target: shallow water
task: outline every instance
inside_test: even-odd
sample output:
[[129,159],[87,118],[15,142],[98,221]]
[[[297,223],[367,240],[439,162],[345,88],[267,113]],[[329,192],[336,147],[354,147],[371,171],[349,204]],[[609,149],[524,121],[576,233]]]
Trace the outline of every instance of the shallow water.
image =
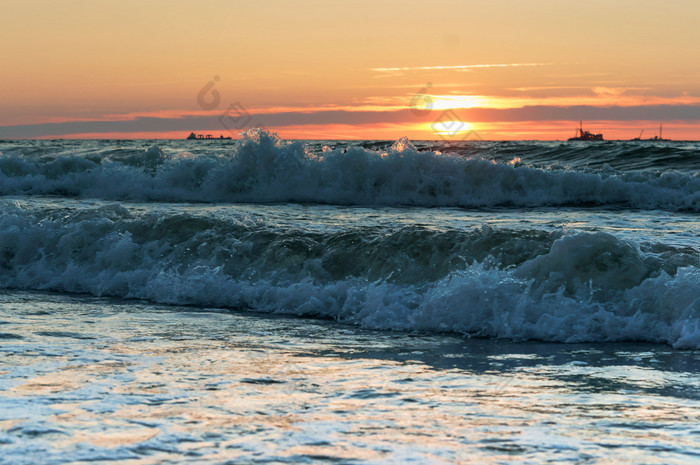
[[657,344],[622,343],[590,344],[517,343],[439,335],[369,331],[330,322],[181,307],[153,306],[143,302],[7,291],[0,296],[3,311],[0,369],[0,453],[5,464],[70,463],[79,461],[133,463],[390,463],[697,463],[700,454],[700,352],[679,351]]

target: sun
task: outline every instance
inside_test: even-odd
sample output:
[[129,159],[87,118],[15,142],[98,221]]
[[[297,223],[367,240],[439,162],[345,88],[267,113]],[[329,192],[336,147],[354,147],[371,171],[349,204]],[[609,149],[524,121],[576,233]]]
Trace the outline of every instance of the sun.
[[430,125],[431,131],[441,136],[453,136],[473,130],[474,126],[470,123],[456,119],[448,119],[444,120],[438,120]]

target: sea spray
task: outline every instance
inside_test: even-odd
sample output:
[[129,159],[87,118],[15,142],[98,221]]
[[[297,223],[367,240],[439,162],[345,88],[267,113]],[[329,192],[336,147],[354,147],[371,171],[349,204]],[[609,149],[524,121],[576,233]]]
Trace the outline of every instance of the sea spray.
[[[155,145],[139,150],[132,147],[75,151],[67,148],[57,153],[32,146],[4,150],[0,156],[0,195],[52,195],[125,201],[141,201],[219,203],[282,203],[287,202],[368,206],[374,205],[472,208],[523,207],[531,208],[560,206],[653,209],[700,212],[700,179],[697,170],[682,170],[677,167],[697,162],[697,147],[682,147],[676,150],[627,146],[624,152],[614,144],[593,149],[549,144],[534,151],[530,146],[510,148],[486,143],[475,147],[466,144],[458,150],[428,144],[422,149],[404,139],[385,147],[375,144],[347,144],[326,149],[310,143],[283,141],[273,134],[258,131],[246,133],[242,139],[226,145],[207,145],[191,151],[165,148]],[[669,164],[664,170],[659,164],[663,162]]]
[[[700,308],[700,261],[696,249],[627,241],[608,233],[557,229],[480,227],[467,229],[434,228],[418,224],[385,226],[349,225],[328,230],[308,229],[301,222],[295,227],[245,216],[219,215],[178,208],[150,208],[146,210],[114,204],[87,208],[31,207],[31,203],[4,200],[0,220],[0,286],[8,288],[71,292],[149,300],[163,303],[226,308],[328,318],[375,329],[444,332],[515,339],[577,342],[633,340],[663,342],[680,347],[698,347]],[[311,208],[309,214],[320,219],[322,213]]]

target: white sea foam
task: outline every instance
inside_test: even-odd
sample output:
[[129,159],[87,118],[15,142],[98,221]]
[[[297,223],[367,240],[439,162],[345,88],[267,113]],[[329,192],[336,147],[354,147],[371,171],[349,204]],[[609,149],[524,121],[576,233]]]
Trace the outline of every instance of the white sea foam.
[[665,253],[643,253],[638,246],[605,233],[575,232],[512,231],[489,228],[467,231],[437,231],[416,227],[374,233],[370,230],[348,230],[327,235],[296,230],[276,229],[267,224],[228,222],[190,215],[135,215],[118,205],[82,210],[70,216],[59,210],[32,212],[6,201],[0,221],[0,283],[2,287],[75,292],[151,300],[164,303],[222,307],[337,319],[369,328],[449,332],[524,340],[534,339],[566,342],[635,340],[664,342],[680,348],[700,348],[700,275],[696,251],[665,248]]
[[241,202],[295,202],[352,205],[396,205],[482,207],[515,206],[604,205],[677,211],[700,211],[700,178],[697,173],[670,170],[654,171],[617,171],[607,167],[596,170],[545,168],[460,154],[419,151],[404,138],[385,151],[354,146],[313,152],[301,142],[287,143],[266,132],[251,133],[224,152],[192,154],[181,152],[165,151],[156,146],[144,151],[110,152],[98,156],[61,154],[54,157],[11,153],[0,156],[0,195],[66,195],[118,200],[152,201]]

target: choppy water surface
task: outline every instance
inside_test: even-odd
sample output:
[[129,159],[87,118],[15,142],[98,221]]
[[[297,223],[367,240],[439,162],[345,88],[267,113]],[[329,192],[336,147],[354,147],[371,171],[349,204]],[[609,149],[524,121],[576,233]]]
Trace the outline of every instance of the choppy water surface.
[[700,255],[697,248],[700,226],[696,214],[631,210],[548,209],[469,211],[457,209],[238,204],[216,205],[134,204],[52,198],[24,197],[0,200],[4,213],[0,219],[0,286],[7,288],[43,290],[143,299],[161,303],[214,306],[271,313],[330,318],[372,329],[413,330],[528,340],[575,342],[636,340],[667,343],[677,348],[700,348]]
[[655,209],[700,212],[700,144],[695,142],[661,144],[614,142],[599,144],[580,144],[544,142],[418,143],[414,145],[404,138],[393,143],[369,142],[286,142],[264,132],[252,132],[240,141],[207,143],[180,141],[0,141],[0,195],[47,195],[74,196],[118,200],[215,203],[220,202],[298,202],[336,205],[454,207],[468,208],[566,206]]
[[286,142],[263,132],[251,132],[239,141],[0,141],[0,460],[3,464],[68,463],[409,463],[697,463],[700,459],[700,351],[700,145],[696,143],[425,142],[337,141]]

